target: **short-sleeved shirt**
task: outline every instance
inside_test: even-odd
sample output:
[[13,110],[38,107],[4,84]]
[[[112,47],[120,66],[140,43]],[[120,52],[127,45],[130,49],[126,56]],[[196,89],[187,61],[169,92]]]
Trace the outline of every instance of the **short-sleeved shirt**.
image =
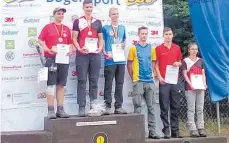
[[[125,27],[123,25],[119,25],[116,27],[112,27],[112,25],[105,25],[102,30],[103,34],[103,37],[105,45],[105,51],[108,52],[112,52],[112,43],[113,45],[115,41],[114,32],[118,31],[117,32],[117,37],[119,38],[117,38],[119,42],[120,43],[124,42],[126,39],[126,34]],[[105,62],[105,66],[116,64],[126,64],[125,60],[124,62],[114,62],[113,59],[109,60],[111,59],[106,59]]]
[[[56,25],[55,23],[52,23],[45,25],[41,32],[38,38],[39,39],[45,42],[46,46],[50,49],[53,47],[51,46],[56,46],[58,44],[72,44],[72,38],[70,29],[66,26],[62,24],[62,25]],[[45,57],[55,57],[55,54],[49,54],[49,53],[45,51],[44,54]],[[59,42],[58,39],[60,36],[62,32],[63,34],[62,35],[63,42]],[[63,25],[63,32],[62,31],[62,27]]]
[[[92,17],[91,23],[88,23],[85,17],[84,16],[80,18],[75,20],[73,24],[73,31],[75,31],[79,32],[78,39],[77,38],[80,48],[84,48],[83,47],[85,44],[85,39],[88,38],[98,38],[98,34],[101,33],[102,33],[102,24],[100,20],[93,18]],[[92,33],[92,35],[89,35],[88,32],[91,31]]]
[[133,61],[132,65],[133,69],[133,82],[139,81],[142,82],[153,83],[154,81],[153,69],[152,65],[152,61],[155,61],[156,59],[155,47],[154,49],[150,44],[146,44],[144,47],[139,44],[135,44],[137,45],[132,46],[129,51],[128,57],[128,61]]
[[[200,58],[198,58],[194,61],[192,60],[188,57],[186,57],[182,62],[182,68],[183,70],[187,70],[187,74],[189,79],[191,80],[191,78],[190,78],[192,74],[198,75],[202,75],[202,71],[204,68],[203,60]],[[188,90],[192,90],[189,84],[188,86],[187,84],[186,89]]]
[[156,47],[156,52],[157,60],[159,63],[159,67],[160,73],[163,78],[165,78],[166,69],[167,65],[173,65],[174,62],[177,62],[182,60],[182,54],[179,46],[173,43],[172,44],[170,49],[168,48],[163,44],[160,45]]

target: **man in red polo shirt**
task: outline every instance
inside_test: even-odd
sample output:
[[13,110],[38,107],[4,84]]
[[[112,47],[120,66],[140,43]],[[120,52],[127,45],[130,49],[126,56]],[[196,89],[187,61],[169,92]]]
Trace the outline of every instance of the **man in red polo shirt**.
[[98,82],[101,64],[101,56],[100,54],[103,48],[102,25],[101,21],[92,17],[92,15],[93,5],[92,0],[84,0],[83,4],[83,8],[85,15],[74,21],[73,26],[73,43],[77,50],[76,61],[76,70],[78,71],[78,75],[77,98],[77,102],[79,105],[79,116],[85,116],[86,94],[86,87],[87,75],[89,72],[89,92],[90,102],[91,102],[97,98]]
[[[53,12],[54,22],[51,23],[46,25],[42,30],[40,34],[38,39],[39,43],[43,49],[44,51],[44,56],[46,60],[45,67],[48,67],[48,77],[46,94],[47,98],[48,106],[48,115],[47,115],[49,119],[54,119],[57,117],[63,118],[67,118],[70,116],[64,111],[63,107],[64,97],[64,86],[66,85],[68,73],[69,64],[63,64],[55,63],[55,57],[57,53],[57,44],[69,45],[69,50],[70,52],[68,53],[69,57],[72,53],[71,54],[72,48],[72,39],[70,29],[66,26],[61,23],[64,17],[64,13],[66,12],[66,9],[62,8],[56,8]],[[56,93],[57,105],[57,111],[55,115],[54,106],[54,96]]]
[[[175,67],[180,67],[181,65],[182,56],[181,51],[179,46],[173,43],[172,44],[173,34],[171,28],[165,27],[163,33],[164,39],[164,43],[156,47],[156,54],[157,58],[156,65],[156,71],[160,82],[159,87],[159,98],[161,113],[161,119],[163,123],[164,127],[162,131],[163,131],[164,135],[164,138],[169,139],[170,137],[170,125],[171,123],[171,137],[176,138],[181,137],[179,134],[179,124],[178,117],[179,113],[180,101],[179,86],[179,82],[176,84],[170,84],[165,82],[166,68],[168,65],[172,65]],[[170,113],[171,111],[170,119],[170,123],[168,118],[168,112],[170,106]]]

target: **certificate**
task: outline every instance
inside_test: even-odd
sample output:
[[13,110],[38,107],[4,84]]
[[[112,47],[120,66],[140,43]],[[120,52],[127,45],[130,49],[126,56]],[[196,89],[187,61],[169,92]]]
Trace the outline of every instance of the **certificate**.
[[193,88],[196,89],[200,89],[204,90],[205,88],[203,80],[203,76],[201,75],[192,74],[190,77],[191,79],[191,83]]
[[98,48],[98,39],[96,38],[86,38],[85,41],[85,45],[84,46],[86,50],[90,53],[95,53]]
[[177,84],[178,80],[179,67],[175,67],[171,65],[167,65],[166,70],[165,78],[165,82],[171,84]]
[[113,61],[116,62],[120,62],[125,61],[125,58],[124,49],[123,49],[121,44],[112,44],[112,53]]
[[39,68],[38,75],[38,83],[42,81],[47,81],[48,79],[48,67],[44,67],[40,69]]
[[69,64],[69,56],[66,54],[68,54],[70,49],[69,45],[63,44],[57,44],[57,52],[55,60],[55,63],[64,64]]

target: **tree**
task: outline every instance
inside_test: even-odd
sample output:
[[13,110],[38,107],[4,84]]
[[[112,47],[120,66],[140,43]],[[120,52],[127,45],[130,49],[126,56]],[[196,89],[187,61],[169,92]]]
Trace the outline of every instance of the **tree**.
[[165,0],[163,1],[164,19],[164,24],[166,27],[170,27],[173,29],[174,35],[174,43],[178,44],[181,48],[184,56],[187,55],[187,46],[190,42],[194,42],[194,36],[192,32],[192,27],[191,20],[189,14],[189,9],[187,0]]

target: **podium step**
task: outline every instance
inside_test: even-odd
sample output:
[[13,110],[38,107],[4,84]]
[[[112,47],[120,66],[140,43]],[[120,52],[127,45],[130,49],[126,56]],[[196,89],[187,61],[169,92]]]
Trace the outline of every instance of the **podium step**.
[[227,138],[225,137],[208,137],[204,138],[188,138],[172,139],[164,139],[156,140],[146,139],[146,143],[227,143]]
[[109,143],[145,143],[145,136],[144,117],[143,115],[129,114],[127,115],[113,115],[97,117],[73,117],[66,119],[60,119],[50,120],[45,117],[45,127],[44,125],[45,130],[53,133],[53,143]]
[[52,143],[52,134],[51,132],[43,131],[19,131],[17,132],[1,132],[1,143]]

